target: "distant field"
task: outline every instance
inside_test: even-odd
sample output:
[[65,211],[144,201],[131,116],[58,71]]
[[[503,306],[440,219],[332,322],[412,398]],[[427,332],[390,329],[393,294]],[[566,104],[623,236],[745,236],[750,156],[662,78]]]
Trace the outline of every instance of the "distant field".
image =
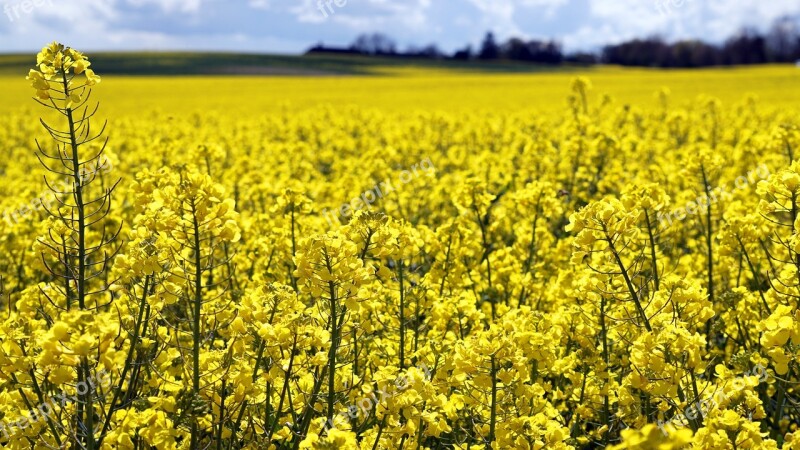
[[[610,95],[615,101],[643,106],[656,103],[654,93],[664,87],[670,88],[674,104],[686,104],[702,94],[716,97],[727,103],[740,101],[748,94],[755,94],[766,105],[778,107],[800,104],[800,69],[790,65],[690,70],[633,69],[614,67],[544,67],[513,63],[481,64],[336,56],[323,57],[166,53],[101,53],[93,57],[93,66],[103,77],[102,89],[96,91],[96,98],[109,100],[103,110],[107,117],[157,110],[177,114],[206,110],[232,111],[241,114],[258,114],[287,108],[306,108],[322,104],[336,107],[352,105],[391,111],[437,110],[551,111],[564,109],[570,80],[578,75],[588,76],[596,93]],[[32,106],[31,92],[24,77],[33,64],[32,56],[0,56],[0,78],[5,90],[0,112]]]
[[[314,76],[325,75],[367,75],[379,73],[381,67],[418,67],[431,69],[464,70],[476,72],[505,72],[524,73],[548,71],[563,71],[578,70],[577,66],[561,66],[557,67],[511,62],[474,63],[457,61],[368,57],[344,55],[322,55],[300,56],[221,53],[147,52],[99,53],[92,55],[92,63],[98,73],[130,75],[306,75]],[[36,59],[28,55],[0,55],[0,74],[13,74],[27,69]]]

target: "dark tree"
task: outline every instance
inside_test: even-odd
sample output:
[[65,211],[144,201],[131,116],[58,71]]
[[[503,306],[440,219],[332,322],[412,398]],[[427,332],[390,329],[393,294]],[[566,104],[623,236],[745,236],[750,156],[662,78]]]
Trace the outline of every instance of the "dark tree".
[[494,36],[492,32],[487,32],[487,33],[481,46],[480,54],[477,56],[481,59],[485,60],[489,60],[498,59],[500,56],[500,49],[498,45],[495,40]]
[[723,55],[722,58],[725,64],[736,65],[759,64],[768,62],[767,55],[766,39],[754,29],[743,29],[735,36],[727,40],[724,45],[722,51]]
[[512,38],[500,47],[500,57],[506,59],[544,64],[557,64],[563,61],[563,56],[560,44],[554,41],[539,41],[537,40],[525,41],[519,38]]
[[363,34],[357,37],[356,39],[350,47],[353,50],[359,53],[370,55],[392,55],[396,54],[396,45],[394,41],[386,35],[379,33],[375,33],[371,34]]
[[565,62],[584,65],[593,65],[598,63],[598,59],[597,55],[593,53],[583,52],[578,52],[574,53],[570,53],[563,58]]
[[718,50],[714,47],[708,44],[698,40],[678,41],[672,45],[670,57],[666,66],[673,67],[681,67],[692,68],[708,66],[719,64],[719,57]]
[[504,57],[512,60],[527,61],[531,61],[533,56],[528,43],[518,38],[511,38],[502,46],[501,51]]
[[424,47],[420,48],[410,46],[402,56],[434,59],[438,59],[444,57],[445,55],[442,51],[441,52],[436,44],[430,44]]
[[532,41],[528,43],[532,56],[532,61],[535,62],[547,64],[560,64],[563,60],[563,55],[561,45],[554,41],[544,42]]
[[[753,28],[745,28],[719,46],[698,40],[686,40],[670,43],[658,36],[632,40],[604,47],[600,55],[589,53],[575,53],[565,56],[561,44],[553,40],[529,40],[513,37],[500,46],[492,32],[487,32],[478,51],[474,52],[471,46],[455,51],[451,58],[455,60],[467,61],[476,58],[483,60],[495,60],[499,59],[546,64],[559,64],[565,61],[580,64],[595,64],[599,62],[628,66],[661,67],[681,67],[690,68],[720,65],[736,65],[759,64],[771,62],[785,63],[800,60],[800,16],[794,17],[786,16],[775,21],[766,35]],[[438,59],[447,57],[434,43],[423,47],[410,46],[405,52],[398,52],[395,41],[381,33],[361,34],[349,47],[326,47],[321,43],[311,48],[307,53],[355,54]]]
[[773,24],[766,38],[769,60],[773,62],[793,62],[800,57],[800,27],[798,24],[798,18],[794,18],[789,16],[785,16],[776,20]]
[[453,59],[458,60],[470,60],[473,56],[473,52],[472,47],[471,45],[467,45],[464,49],[458,50],[454,53],[453,58]]
[[670,46],[657,36],[645,39],[637,39],[616,45],[606,46],[603,51],[603,58],[606,63],[615,64],[630,66],[642,66],[665,67],[669,66],[670,50]]

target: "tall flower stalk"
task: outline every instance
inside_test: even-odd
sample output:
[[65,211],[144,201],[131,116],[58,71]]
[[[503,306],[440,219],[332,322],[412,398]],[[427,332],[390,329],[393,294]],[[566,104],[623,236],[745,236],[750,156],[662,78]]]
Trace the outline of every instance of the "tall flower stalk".
[[[105,308],[111,302],[103,300],[108,289],[107,284],[102,283],[111,259],[119,248],[115,243],[122,224],[117,224],[116,231],[108,233],[105,221],[111,210],[111,196],[117,182],[105,189],[91,189],[108,162],[104,154],[108,140],[102,140],[105,124],[97,132],[92,127],[92,120],[100,104],[90,109],[89,102],[92,87],[101,80],[89,67],[91,63],[81,52],[54,42],[43,49],[37,56],[37,69],[31,69],[27,78],[36,90],[36,102],[62,115],[61,125],[55,125],[41,119],[41,124],[52,139],[48,145],[37,141],[37,157],[46,171],[45,182],[56,200],[51,208],[45,207],[54,225],[50,230],[47,237],[39,240],[43,250],[42,260],[53,281],[50,289],[41,291],[55,308],[67,312],[77,309],[81,312],[95,313]],[[96,409],[94,389],[79,393],[74,438],[81,447],[92,450],[96,447],[95,429],[99,418]],[[90,384],[97,376],[97,363],[92,361],[87,351],[82,354],[76,371],[78,383]]]

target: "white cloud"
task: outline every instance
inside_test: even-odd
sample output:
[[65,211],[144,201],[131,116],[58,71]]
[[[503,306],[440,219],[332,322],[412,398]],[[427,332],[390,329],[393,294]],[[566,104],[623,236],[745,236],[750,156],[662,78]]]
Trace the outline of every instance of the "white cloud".
[[417,30],[423,29],[429,21],[427,15],[428,10],[431,5],[431,0],[369,0],[358,2],[350,0],[339,0],[338,4],[333,0],[301,0],[299,4],[289,9],[295,16],[299,22],[317,24],[324,23],[329,21],[355,31],[382,31],[389,27],[399,26]]
[[251,8],[265,10],[269,10],[271,6],[271,4],[270,0],[249,0],[248,4]]
[[611,26],[607,24],[599,26],[586,26],[582,27],[576,31],[563,37],[561,41],[566,51],[583,50],[594,50],[605,44],[622,41],[630,37],[629,36],[620,34]]
[[572,0],[467,0],[470,4],[476,8],[480,14],[477,24],[480,30],[489,29],[494,31],[498,38],[505,39],[512,36],[531,38],[532,34],[518,26],[516,19],[521,14],[529,14],[533,13],[540,15],[549,20],[563,7],[567,5]]
[[181,38],[166,31],[157,31],[139,30],[117,25],[125,16],[119,9],[125,4],[137,7],[152,5],[166,12],[187,14],[198,12],[204,0],[73,0],[68,3],[53,7],[48,3],[13,22],[12,26],[4,34],[3,41],[13,43],[7,49],[17,51],[40,47],[48,42],[59,41],[74,47],[87,50],[102,49],[149,49],[172,48],[180,42]]
[[514,15],[518,2],[513,0],[468,0],[480,13],[479,23],[482,29],[487,29],[500,30],[498,34],[504,37],[511,35],[522,35],[521,31],[517,26],[514,20]]
[[706,6],[711,17],[708,23],[709,28],[720,38],[729,36],[737,31],[743,26],[758,26],[762,28],[771,25],[773,21],[785,15],[800,14],[800,4],[795,0],[772,0],[768,1],[758,0],[728,0],[720,2],[709,2]]
[[703,0],[589,0],[589,10],[592,24],[590,28],[585,28],[570,34],[564,40],[572,45],[577,44],[580,38],[593,41],[592,37],[596,34],[609,38],[598,42],[611,42],[657,34],[669,39],[699,38],[708,41],[719,42],[732,35],[744,26],[756,26],[763,29],[769,26],[777,18],[787,14],[800,12],[800,5],[794,0],[717,0],[710,2]]
[[545,11],[545,16],[549,18],[553,16],[559,9],[568,4],[571,0],[519,0],[519,5],[529,8],[544,8],[546,12]]
[[129,5],[136,6],[151,5],[159,7],[163,11],[169,13],[175,12],[190,13],[194,13],[198,12],[204,0],[126,0]]
[[[436,0],[260,0],[95,0],[46,0],[44,5],[18,16],[0,17],[0,51],[28,51],[54,39],[90,43],[86,48],[204,48],[226,44],[233,50],[280,42],[280,51],[300,51],[315,41],[343,42],[362,32],[384,32],[401,43],[423,44],[437,41],[451,50],[469,42],[476,44],[486,30],[493,30],[500,41],[515,36],[526,38],[554,37],[562,41],[567,49],[592,49],[604,44],[658,33],[669,39],[696,38],[719,42],[748,24],[765,29],[777,18],[789,13],[800,14],[799,0]],[[253,28],[253,10],[264,23]],[[12,6],[22,4],[22,0],[0,0]],[[331,4],[326,17],[318,7]],[[136,22],[125,19],[132,9],[135,14]],[[152,23],[164,23],[164,29],[154,29]],[[226,14],[218,15],[221,7]],[[154,20],[148,24],[149,14]],[[239,20],[247,24],[240,27]]]

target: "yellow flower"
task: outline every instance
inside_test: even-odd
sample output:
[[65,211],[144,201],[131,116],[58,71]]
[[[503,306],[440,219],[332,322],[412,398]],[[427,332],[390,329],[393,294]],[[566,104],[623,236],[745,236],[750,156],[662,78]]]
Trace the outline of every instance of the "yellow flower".
[[46,91],[50,89],[50,86],[48,82],[44,77],[41,72],[31,69],[28,76],[25,78],[30,81],[31,81],[32,87],[39,91]]
[[101,82],[101,77],[95,74],[94,71],[90,69],[86,69],[85,74],[87,79],[87,83],[85,83],[89,86],[92,86],[97,84]]
[[72,344],[72,349],[74,353],[80,356],[86,356],[90,354],[96,346],[96,341],[94,337],[89,335],[82,335],[78,340],[78,341]]
[[[84,59],[77,59],[74,66],[74,73],[76,74],[80,74],[84,72],[91,64],[88,60]],[[87,76],[88,78],[88,73]]]
[[55,323],[52,329],[53,334],[56,339],[62,342],[66,342],[69,341],[69,337],[71,332],[69,325],[60,321]]

